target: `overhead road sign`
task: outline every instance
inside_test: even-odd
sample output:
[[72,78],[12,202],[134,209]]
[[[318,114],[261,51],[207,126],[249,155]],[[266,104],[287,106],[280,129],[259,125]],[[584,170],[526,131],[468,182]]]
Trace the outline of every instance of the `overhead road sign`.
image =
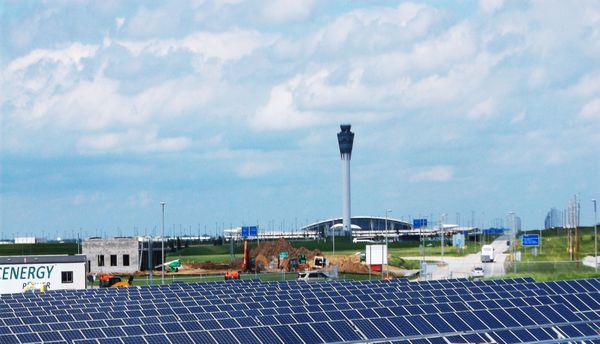
[[426,228],[427,226],[427,219],[413,219],[413,228]]
[[257,236],[257,226],[242,226],[241,229],[241,233],[242,237],[255,236]]

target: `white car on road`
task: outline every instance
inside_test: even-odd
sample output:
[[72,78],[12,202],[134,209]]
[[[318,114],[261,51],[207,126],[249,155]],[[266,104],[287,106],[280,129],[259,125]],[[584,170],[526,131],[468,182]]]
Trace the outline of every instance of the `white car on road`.
[[483,267],[476,267],[472,270],[471,275],[471,277],[474,278],[480,278],[484,277],[484,271]]

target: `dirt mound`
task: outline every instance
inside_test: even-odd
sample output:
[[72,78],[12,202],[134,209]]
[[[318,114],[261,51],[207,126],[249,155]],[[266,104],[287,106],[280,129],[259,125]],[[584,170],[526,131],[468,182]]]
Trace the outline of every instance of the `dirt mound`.
[[353,273],[368,273],[369,271],[368,266],[360,263],[360,257],[357,255],[352,255],[350,256],[337,256],[327,257],[330,261],[330,265],[334,265],[338,267],[338,272]]
[[222,263],[218,263],[207,261],[209,262],[199,262],[188,264],[184,264],[181,270],[195,269],[210,270],[224,270],[241,266],[241,260],[237,259],[230,264]]
[[250,256],[262,256],[268,260],[274,258],[278,257],[280,252],[288,252],[288,256],[295,258],[301,254],[305,255],[307,262],[313,260],[314,256],[322,255],[319,249],[314,250],[310,250],[306,248],[302,247],[298,248],[293,247],[287,240],[283,239],[279,239],[273,241],[261,242],[261,244],[255,248],[251,249]]

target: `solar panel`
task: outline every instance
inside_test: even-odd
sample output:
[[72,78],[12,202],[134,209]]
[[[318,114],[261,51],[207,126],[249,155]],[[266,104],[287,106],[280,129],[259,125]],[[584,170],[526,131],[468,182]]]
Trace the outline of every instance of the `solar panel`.
[[144,337],[148,344],[158,344],[171,343],[167,335],[163,334],[151,334],[153,335],[148,335]]
[[374,339],[385,338],[385,335],[381,332],[379,330],[371,321],[362,319],[364,320],[357,320],[353,321],[353,323],[363,335],[365,339]]
[[388,319],[404,336],[412,336],[421,335],[422,333],[416,328],[411,323],[411,322],[404,317],[392,317]]
[[284,343],[286,343],[279,338],[271,327],[256,327],[251,329],[252,333],[259,339],[259,343],[275,344]]
[[[210,333],[215,340],[220,344],[222,343],[225,344],[237,344],[238,342],[235,337],[230,330],[222,329],[224,330],[219,330],[211,331]],[[180,342],[176,342],[174,343],[178,343]]]

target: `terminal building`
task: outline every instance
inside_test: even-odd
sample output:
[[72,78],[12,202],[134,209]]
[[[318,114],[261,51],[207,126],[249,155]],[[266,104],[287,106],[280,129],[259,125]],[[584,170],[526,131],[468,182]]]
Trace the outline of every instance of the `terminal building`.
[[307,236],[314,236],[325,237],[333,235],[338,236],[351,236],[355,238],[369,238],[382,237],[395,238],[404,235],[408,235],[413,232],[411,225],[407,222],[401,220],[389,218],[387,220],[387,230],[386,227],[386,218],[382,217],[364,216],[355,216],[351,218],[351,230],[344,230],[342,218],[337,218],[325,220],[310,224],[302,228],[300,232],[306,233]]

